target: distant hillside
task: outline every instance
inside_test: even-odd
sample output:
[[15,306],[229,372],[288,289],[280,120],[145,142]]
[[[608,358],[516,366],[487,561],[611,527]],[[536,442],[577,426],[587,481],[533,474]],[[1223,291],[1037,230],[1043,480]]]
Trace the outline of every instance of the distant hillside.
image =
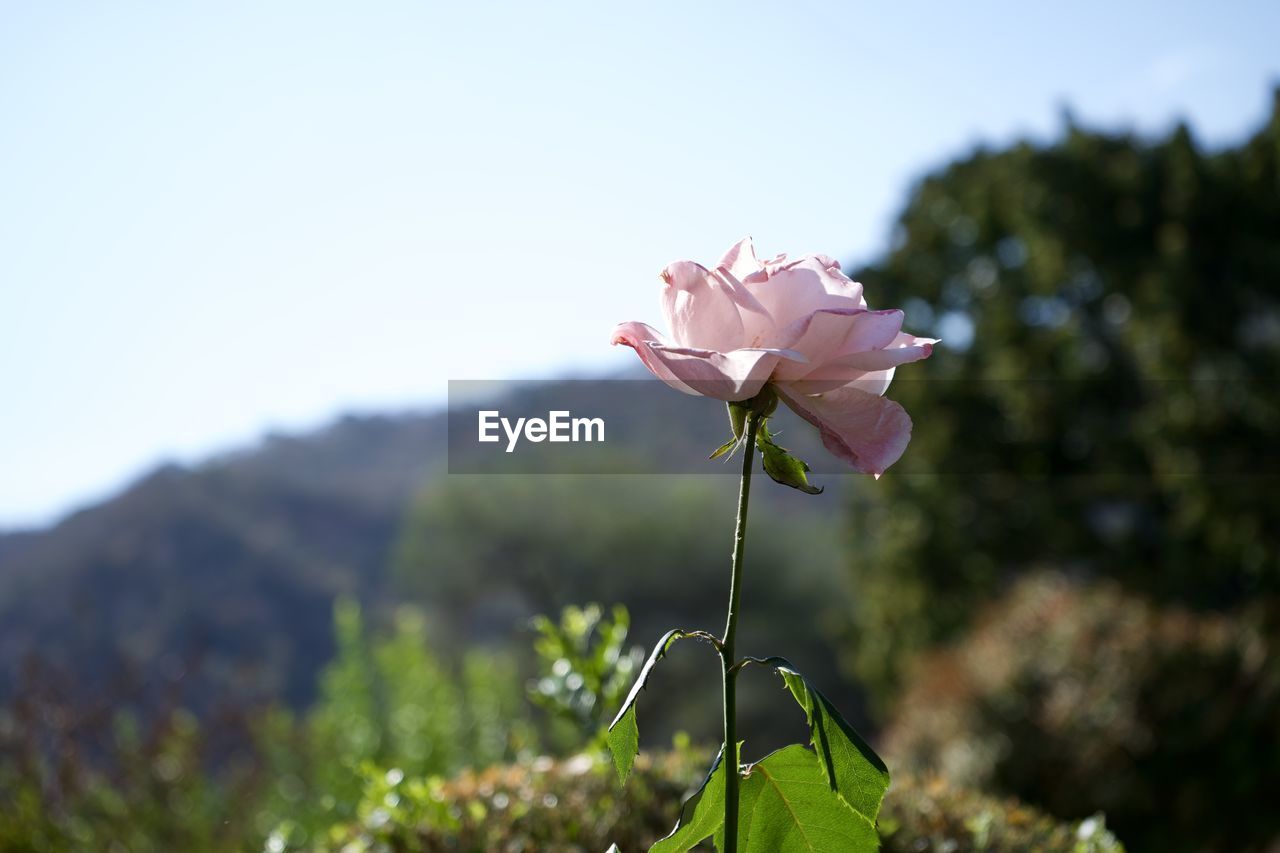
[[336,594],[367,594],[378,585],[404,509],[442,457],[444,418],[440,413],[345,418],[312,435],[269,438],[257,447],[222,456],[194,468],[162,467],[105,502],[78,512],[48,530],[0,536],[0,619],[7,628],[0,636],[0,694],[11,692],[22,661],[29,653],[79,674],[88,688],[126,675],[126,663],[144,671],[161,662],[165,672],[176,673],[197,664],[217,677],[196,691],[196,701],[214,696],[231,680],[239,693],[303,702],[309,697],[315,669],[331,654],[331,601]]
[[[634,604],[638,641],[646,642],[674,615],[714,628],[722,618],[724,577],[732,513],[734,467],[704,461],[728,431],[722,405],[660,389],[637,397],[631,382],[571,382],[518,385],[499,404],[505,409],[567,407],[605,417],[634,457],[628,471],[680,470],[674,459],[697,460],[694,470],[713,474],[692,491],[664,478],[642,477],[630,484],[603,478],[515,478],[524,484],[513,492],[510,477],[446,477],[446,412],[344,418],[312,434],[275,437],[193,467],[163,466],[109,500],[76,513],[48,529],[0,537],[0,701],[23,683],[23,664],[33,654],[87,694],[136,696],[143,704],[172,690],[197,709],[274,699],[303,707],[313,695],[317,670],[332,656],[331,618],[334,596],[355,595],[381,609],[398,601],[418,601],[452,620],[451,642],[511,642],[531,612],[598,597]],[[837,572],[831,536],[789,554],[776,534],[759,550],[787,579],[759,575],[762,595],[814,574]],[[815,500],[778,486],[756,491],[759,516],[830,513],[840,504],[834,493]],[[476,499],[493,506],[493,517],[441,522],[440,512]],[[663,601],[672,587],[661,572],[702,580],[671,612]],[[422,569],[423,536],[411,535],[413,558],[397,557],[408,524],[432,529]],[[701,537],[709,524],[712,534],[698,549],[652,532],[664,526],[684,540]],[[532,540],[528,529],[543,533],[563,526],[564,534]],[[427,515],[411,511],[419,494],[425,495]],[[592,525],[593,540],[571,531]]]

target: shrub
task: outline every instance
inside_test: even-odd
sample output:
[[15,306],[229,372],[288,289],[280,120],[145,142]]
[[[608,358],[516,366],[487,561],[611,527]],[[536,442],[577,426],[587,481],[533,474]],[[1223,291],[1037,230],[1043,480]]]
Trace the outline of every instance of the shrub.
[[670,831],[677,819],[680,803],[706,772],[707,754],[680,749],[658,757],[640,755],[625,789],[619,787],[611,764],[592,753],[558,761],[544,757],[525,762],[462,773],[446,781],[405,779],[396,771],[369,774],[358,823],[335,828],[329,835],[330,849],[349,851],[399,850],[518,851],[603,851],[613,842],[624,850],[643,850]]
[[1019,582],[1006,598],[993,606],[970,635],[949,650],[935,654],[919,667],[886,738],[887,751],[902,767],[938,771],[957,784],[1001,791],[1041,805],[1056,815],[1078,818],[1102,810],[1120,835],[1143,850],[1263,849],[1280,834],[1280,813],[1265,804],[1280,786],[1280,666],[1275,640],[1250,618],[1194,615],[1181,609],[1159,607],[1104,583],[1080,588],[1059,574],[1038,574]]
[[41,696],[25,698],[14,710],[0,710],[0,852],[45,853],[85,850],[123,850],[145,853],[179,850],[201,853],[242,848],[256,839],[243,811],[258,789],[250,769],[231,756],[225,771],[218,780],[209,776],[206,768],[223,732],[212,726],[201,729],[195,717],[179,709],[168,710],[142,727],[135,716],[123,711],[103,717],[76,705]]
[[255,819],[261,834],[273,829],[289,841],[306,841],[332,822],[353,818],[371,766],[392,767],[414,778],[453,773],[465,766],[485,766],[536,749],[536,733],[523,714],[525,707],[514,663],[504,654],[482,649],[470,650],[456,665],[435,652],[428,640],[428,627],[422,612],[406,606],[396,612],[391,633],[368,633],[358,604],[341,600],[335,607],[336,658],[322,671],[319,700],[301,720],[279,711],[260,720],[259,740],[271,780]]
[[[328,837],[329,849],[419,851],[602,851],[615,842],[623,852],[643,850],[674,827],[680,802],[702,778],[709,758],[705,752],[679,747],[667,754],[641,754],[625,789],[619,788],[609,762],[584,754],[560,762],[547,758],[458,775],[450,780],[409,781],[396,771],[369,774],[360,823],[333,828]],[[1123,853],[1123,848],[1096,817],[1076,824],[1059,822],[1012,799],[1001,800],[958,789],[936,778],[924,781],[896,777],[885,801],[880,827],[885,853],[966,853],[979,850],[994,853],[1035,850],[1045,853]]]
[[998,798],[953,785],[936,776],[919,777],[898,773],[888,793],[879,821],[883,853],[997,853],[1034,850],[1043,853],[1123,853],[1124,847],[1108,829],[1101,814],[1077,822],[1064,822],[1053,818],[1012,798]]
[[631,617],[625,605],[615,605],[607,617],[600,605],[592,603],[582,607],[570,605],[563,608],[558,621],[544,615],[534,616],[530,625],[536,633],[534,648],[540,662],[541,676],[528,682],[527,694],[530,701],[549,712],[554,726],[550,739],[556,745],[572,743],[570,751],[604,748],[609,715],[621,706],[645,658],[645,650],[639,645],[627,645]]

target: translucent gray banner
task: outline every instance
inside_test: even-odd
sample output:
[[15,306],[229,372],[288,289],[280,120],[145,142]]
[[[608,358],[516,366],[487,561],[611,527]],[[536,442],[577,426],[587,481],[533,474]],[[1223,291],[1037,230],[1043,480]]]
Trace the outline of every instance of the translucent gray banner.
[[[1086,380],[895,380],[886,396],[903,404],[916,423],[913,441],[889,475],[1011,475],[1033,479],[1088,476],[1185,477],[1273,477],[1280,473],[1280,449],[1260,438],[1269,420],[1256,412],[1258,400],[1278,401],[1276,385],[1168,380],[1120,384],[1094,378]],[[448,392],[448,472],[458,474],[663,474],[738,475],[738,465],[707,457],[732,435],[723,401],[685,395],[651,378],[542,381],[450,380]],[[769,423],[778,442],[809,463],[817,475],[851,474],[850,467],[824,450],[817,430],[781,405]]]

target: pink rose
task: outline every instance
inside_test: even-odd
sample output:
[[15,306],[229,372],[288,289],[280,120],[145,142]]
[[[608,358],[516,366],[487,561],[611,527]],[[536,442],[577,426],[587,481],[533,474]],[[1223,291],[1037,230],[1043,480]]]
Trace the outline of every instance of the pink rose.
[[712,271],[692,261],[677,261],[662,271],[661,306],[672,336],[670,340],[646,324],[626,321],[615,328],[611,343],[631,346],[654,376],[682,392],[730,401],[750,400],[769,383],[783,402],[820,431],[825,448],[861,472],[879,475],[900,457],[910,439],[912,422],[902,406],[883,397],[898,365],[927,358],[937,340],[902,333],[903,311],[896,309],[874,311],[867,308],[861,285],[846,277],[832,258],[815,254],[788,261],[784,254],[763,263],[757,259],[749,236],[730,249]]

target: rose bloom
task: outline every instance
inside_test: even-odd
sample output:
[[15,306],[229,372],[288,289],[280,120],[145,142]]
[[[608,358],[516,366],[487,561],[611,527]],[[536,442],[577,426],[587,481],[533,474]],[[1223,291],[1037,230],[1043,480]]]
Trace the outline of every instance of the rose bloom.
[[655,377],[682,392],[730,401],[749,400],[770,384],[782,402],[819,430],[825,448],[860,471],[878,476],[901,456],[910,439],[912,420],[900,405],[883,397],[898,365],[927,358],[937,340],[902,333],[902,310],[869,310],[860,284],[847,278],[833,259],[822,255],[808,255],[789,261],[784,254],[761,263],[748,237],[732,247],[712,270],[691,261],[678,261],[663,269],[660,301],[671,338],[640,322],[624,322],[615,328],[611,342],[632,347]]

